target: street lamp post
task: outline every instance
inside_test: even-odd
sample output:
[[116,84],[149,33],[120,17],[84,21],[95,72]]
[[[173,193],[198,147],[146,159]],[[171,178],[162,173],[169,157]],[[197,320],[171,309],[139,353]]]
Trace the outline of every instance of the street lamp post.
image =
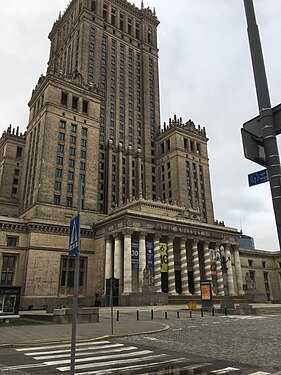
[[230,308],[234,308],[234,303],[233,298],[234,297],[230,296],[229,290],[228,273],[227,275],[228,267],[228,262],[230,263],[229,267],[231,267],[231,252],[222,245],[221,245],[217,251],[216,255],[216,259],[220,261],[222,270],[224,287],[224,296],[222,296],[221,303],[221,308],[226,308],[224,307]]

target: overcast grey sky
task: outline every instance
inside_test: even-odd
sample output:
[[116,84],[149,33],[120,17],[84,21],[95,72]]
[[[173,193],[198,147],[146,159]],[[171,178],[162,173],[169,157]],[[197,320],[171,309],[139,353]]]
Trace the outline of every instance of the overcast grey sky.
[[[243,0],[144,0],[145,6],[155,7],[160,23],[158,30],[160,58],[161,119],[162,123],[176,114],[185,121],[192,119],[195,123],[206,127],[209,139],[209,154],[214,207],[216,219],[225,221],[226,226],[242,228],[244,233],[254,237],[257,249],[278,250],[278,244],[270,192],[269,183],[250,188],[248,187],[247,174],[263,168],[258,165],[244,159],[240,134],[240,129],[243,123],[258,114],[258,110],[247,36]],[[0,96],[1,110],[0,131],[5,130],[10,123],[24,131],[28,120],[28,101],[39,76],[46,71],[49,49],[48,34],[60,11],[65,10],[69,0],[23,0],[10,0],[1,4],[0,23],[0,73],[1,81]],[[272,104],[273,107],[281,102],[281,50],[280,46],[281,24],[281,0],[254,0],[266,65]],[[141,0],[134,0],[136,5],[140,6]]]

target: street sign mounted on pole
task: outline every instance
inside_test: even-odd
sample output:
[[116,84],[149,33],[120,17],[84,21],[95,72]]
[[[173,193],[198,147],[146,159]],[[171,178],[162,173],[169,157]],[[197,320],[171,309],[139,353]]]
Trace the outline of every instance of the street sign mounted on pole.
[[69,256],[71,256],[76,254],[79,252],[80,232],[80,214],[78,214],[71,220],[70,224],[70,228],[69,245]]
[[268,176],[267,169],[265,169],[249,174],[248,177],[249,187],[264,183],[269,181]]

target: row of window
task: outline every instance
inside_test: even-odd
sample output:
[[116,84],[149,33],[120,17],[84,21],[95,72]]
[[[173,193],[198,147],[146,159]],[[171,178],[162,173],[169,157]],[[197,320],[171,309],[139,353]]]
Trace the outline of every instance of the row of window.
[[[75,259],[70,257],[63,256],[61,257],[60,278],[60,287],[74,288],[75,260]],[[14,285],[17,257],[14,255],[10,255],[8,254],[3,256],[1,272],[1,285],[10,286]],[[79,278],[79,286],[82,287],[85,285],[85,281],[87,261],[86,257],[80,257]]]
[[[81,110],[83,114],[88,115],[89,103],[90,102],[84,99],[79,99],[78,97],[74,96],[72,96],[71,106],[70,108],[75,111],[78,111],[79,109],[79,104],[81,100],[82,102],[82,106]],[[69,94],[66,92],[62,92],[61,95],[61,105],[67,108],[70,106],[69,100],[70,94]]]

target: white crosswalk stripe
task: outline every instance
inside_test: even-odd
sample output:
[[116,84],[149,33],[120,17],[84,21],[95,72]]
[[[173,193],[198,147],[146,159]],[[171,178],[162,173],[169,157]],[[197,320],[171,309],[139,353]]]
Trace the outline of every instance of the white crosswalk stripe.
[[[221,375],[243,370],[238,367],[222,367],[214,369],[215,365],[212,363],[203,362],[195,363],[185,357],[174,358],[168,352],[164,353],[153,349],[141,349],[136,346],[106,341],[90,341],[76,344],[76,350],[75,373],[78,375],[92,375],[123,374],[132,374],[136,371],[141,371],[145,374],[155,368],[159,369],[158,375],[166,373],[164,368],[179,368],[182,370],[187,370],[189,374],[200,371],[202,368],[203,373],[207,373],[205,368],[209,368],[208,374]],[[50,345],[16,349],[19,353],[23,353],[27,357],[37,361],[37,363],[24,364],[0,369],[0,373],[6,370],[14,370],[33,369],[37,371],[46,367],[52,367],[56,370],[66,374],[70,374],[71,350],[71,344],[59,344],[55,345]],[[249,370],[247,375],[270,375],[269,373]]]
[[[96,342],[91,342],[77,343],[76,348],[76,355],[75,368],[77,374],[112,374],[117,371],[128,372],[138,369],[169,365],[188,361],[185,358],[179,358],[173,359],[169,354],[159,353],[155,353],[151,350],[141,350],[135,346],[118,343],[113,343],[109,341],[98,341]],[[57,345],[50,345],[27,348],[20,348],[16,350],[23,353],[27,356],[41,362],[30,366],[30,368],[35,367],[39,367],[54,366],[58,371],[62,372],[69,373],[70,369],[71,355],[71,344],[59,344]],[[13,369],[18,369],[23,366],[13,366]],[[27,365],[23,365],[25,369]]]

